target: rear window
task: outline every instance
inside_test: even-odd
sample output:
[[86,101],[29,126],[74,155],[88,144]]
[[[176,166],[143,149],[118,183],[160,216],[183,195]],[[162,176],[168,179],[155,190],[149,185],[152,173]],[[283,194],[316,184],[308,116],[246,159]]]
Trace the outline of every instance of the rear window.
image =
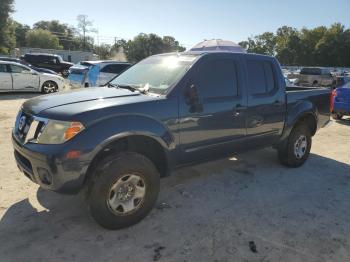
[[119,74],[127,68],[130,66],[127,64],[109,64],[111,65],[106,65],[101,71],[101,72],[106,73]]
[[321,69],[319,68],[303,68],[300,73],[300,74],[305,75],[321,75]]
[[267,94],[271,92],[275,89],[275,82],[273,68],[271,63],[266,61],[259,61],[249,60],[247,63],[248,75],[249,93],[252,95],[256,95]]

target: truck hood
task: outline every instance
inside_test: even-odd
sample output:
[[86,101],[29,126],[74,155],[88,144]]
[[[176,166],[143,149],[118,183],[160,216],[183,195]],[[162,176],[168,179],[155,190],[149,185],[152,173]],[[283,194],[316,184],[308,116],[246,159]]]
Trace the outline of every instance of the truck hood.
[[50,94],[37,97],[26,101],[22,106],[22,110],[30,114],[37,115],[41,112],[45,110],[57,107],[62,106],[81,103],[94,101],[107,100],[119,98],[118,100],[124,98],[137,97],[142,95],[138,91],[133,92],[128,90],[104,87],[97,87],[95,88],[81,89],[79,90]]

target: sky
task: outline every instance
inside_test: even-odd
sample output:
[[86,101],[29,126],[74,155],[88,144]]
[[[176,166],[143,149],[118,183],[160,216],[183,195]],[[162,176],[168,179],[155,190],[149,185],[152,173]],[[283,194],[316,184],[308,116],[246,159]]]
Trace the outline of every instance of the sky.
[[[170,35],[174,37],[184,46],[188,48],[203,40],[216,38],[230,40],[237,43],[250,37],[268,31],[275,32],[277,28],[285,25],[295,27],[299,29],[303,27],[311,28],[322,25],[328,26],[336,22],[339,22],[350,28],[350,0],[251,0],[219,0],[214,1],[202,0],[145,0],[125,0],[121,1],[115,0],[100,0],[96,1],[82,0],[62,0],[58,1],[38,0],[15,0],[15,12],[12,17],[19,22],[31,25],[40,20],[59,20],[70,25],[77,25],[76,17],[80,14],[85,14],[94,22],[94,26],[98,31],[98,38],[100,43],[113,43],[114,37],[130,39],[140,33],[155,33],[161,36]],[[97,42],[97,34],[91,34],[95,38]]]

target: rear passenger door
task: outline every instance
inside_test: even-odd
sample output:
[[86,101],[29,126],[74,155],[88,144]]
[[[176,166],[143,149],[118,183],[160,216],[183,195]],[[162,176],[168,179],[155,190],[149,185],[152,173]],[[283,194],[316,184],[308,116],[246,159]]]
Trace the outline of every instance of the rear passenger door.
[[13,83],[13,89],[16,90],[25,90],[29,91],[38,90],[40,78],[38,74],[34,72],[29,68],[24,66],[16,65],[11,64],[10,67],[12,75]]
[[245,122],[246,118],[246,100],[241,88],[242,80],[242,73],[239,59],[217,58],[208,58],[201,63],[195,66],[188,83],[180,97],[180,141],[182,150],[182,160],[184,163],[195,162],[205,159],[211,159],[228,153],[235,150],[235,142],[245,137],[246,133],[246,126]]
[[284,84],[281,82],[282,80],[276,77],[281,74],[278,64],[276,61],[267,57],[251,56],[246,59],[247,71],[248,97],[247,128],[247,137],[257,139],[263,145],[269,145],[278,139],[283,129],[286,109],[285,92]]
[[5,64],[0,64],[0,90],[12,90],[12,78],[11,74],[8,69],[8,66]]

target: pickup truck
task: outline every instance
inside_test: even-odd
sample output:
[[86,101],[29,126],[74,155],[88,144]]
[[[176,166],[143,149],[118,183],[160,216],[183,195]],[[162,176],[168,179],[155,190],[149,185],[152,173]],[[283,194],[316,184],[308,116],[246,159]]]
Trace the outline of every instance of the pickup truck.
[[151,56],[131,67],[103,87],[78,90],[37,97],[24,102],[18,114],[12,136],[15,159],[20,170],[30,179],[45,189],[66,193],[77,193],[83,189],[91,214],[98,223],[107,229],[119,229],[137,223],[149,213],[156,201],[160,186],[160,178],[165,177],[176,168],[224,157],[247,150],[273,146],[277,150],[280,161],[288,167],[299,167],[308,159],[312,138],[318,129],[326,125],[330,119],[330,90],[323,88],[304,88],[292,87],[287,90],[280,66],[275,58],[260,55],[224,52],[186,52]]

